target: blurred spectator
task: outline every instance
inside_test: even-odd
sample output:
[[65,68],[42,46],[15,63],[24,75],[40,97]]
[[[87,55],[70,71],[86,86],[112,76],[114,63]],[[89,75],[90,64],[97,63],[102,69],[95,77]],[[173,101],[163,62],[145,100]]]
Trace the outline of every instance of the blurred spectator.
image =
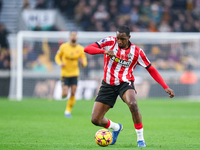
[[96,31],[104,32],[105,30],[103,26],[103,22],[98,20],[98,21],[95,22]]
[[195,6],[193,10],[193,14],[198,18],[200,18],[200,0],[195,0]]
[[164,7],[170,9],[171,8],[173,3],[172,4],[172,0],[163,0],[163,3]]
[[200,32],[200,21],[196,21],[195,19],[194,24],[194,32]]
[[131,1],[129,0],[123,0],[122,3],[119,8],[119,12],[122,14],[129,14],[131,11]]
[[193,0],[187,0],[186,2],[187,10],[189,10],[189,11],[193,10],[194,6]]
[[183,24],[183,31],[186,32],[193,32],[193,29],[190,23],[187,22]]
[[180,12],[180,14],[178,14],[178,20],[182,23],[180,24],[184,24],[186,21],[186,19],[184,15]]
[[132,6],[137,8],[140,9],[142,2],[141,0],[134,0],[131,2],[133,2]]
[[0,69],[3,70],[10,70],[10,55],[9,51],[5,51],[7,52],[2,53],[4,52],[0,52]]
[[180,43],[172,43],[171,46],[169,55],[169,59],[173,60],[171,61],[175,61],[179,62],[180,61],[179,57],[183,52],[184,54],[184,48],[182,44]]
[[43,27],[43,28],[38,24],[34,29],[33,27],[33,31],[59,31],[59,29],[54,25],[50,26],[47,28]]
[[161,21],[162,15],[162,10],[157,3],[153,3],[151,6],[151,10],[149,16],[153,22],[154,21],[155,23],[159,23],[160,19]]
[[173,32],[182,32],[181,25],[179,21],[175,21],[173,24]]
[[92,18],[91,20],[92,16],[92,12],[91,14],[92,10],[90,6],[86,6],[84,9],[84,13],[81,18],[81,25],[84,30],[89,31],[94,31],[92,29],[94,29],[94,25],[93,28],[92,27]]
[[141,15],[148,15],[149,14],[151,10],[150,5],[150,0],[144,0],[141,6],[140,12],[141,10]]
[[89,6],[91,7],[92,11],[93,14],[97,9],[98,5],[98,0],[89,0]]
[[4,57],[0,52],[0,69],[4,68],[3,67],[3,63]]
[[171,23],[172,19],[171,15],[172,15],[171,11],[168,7],[164,7],[163,9],[163,13],[161,21],[168,21],[166,22]]
[[32,70],[36,72],[46,72],[47,70],[47,66],[46,68],[45,64],[42,63],[40,58],[39,57],[33,65],[33,66]]
[[118,16],[117,22],[117,26],[122,26],[126,25],[126,20],[127,19],[123,18],[123,16]]
[[112,23],[109,27],[108,31],[112,32],[116,32],[117,29],[115,25],[113,24]]
[[42,30],[39,24],[32,30],[35,31],[41,31]]
[[68,0],[54,0],[54,5],[55,3],[56,7],[58,7],[62,13],[66,11],[67,7],[69,7]]
[[108,12],[106,11],[106,7],[105,6],[101,4],[101,5],[98,6],[97,10],[94,14],[94,19],[99,20],[104,20],[108,18],[109,16]]
[[30,9],[31,8],[30,4],[28,0],[23,0],[23,3],[22,10],[26,9]]
[[171,32],[172,31],[170,26],[167,21],[164,21],[164,19],[158,27],[158,31],[163,32]]
[[198,78],[196,74],[192,71],[192,65],[189,64],[186,68],[186,69],[182,75],[181,75],[180,79],[180,83],[185,84],[196,84],[198,82]]
[[3,50],[3,52],[8,50],[9,48],[9,44],[7,38],[7,37],[9,33],[7,29],[5,28],[4,24],[0,23],[0,41],[1,51],[0,49],[1,53]]
[[80,23],[80,21],[84,12],[84,9],[86,5],[86,1],[84,0],[80,0],[80,1],[75,7],[75,20],[79,25]]
[[110,7],[109,12],[110,10],[110,20],[116,22],[117,19],[116,19],[119,13],[118,14],[118,10],[117,7]]
[[131,31],[134,32],[140,32],[139,27],[137,25],[133,25],[131,28]]
[[37,5],[36,3],[35,9],[46,9],[47,7],[46,1],[44,0],[37,0]]
[[151,32],[157,32],[158,30],[157,31],[157,26],[155,22],[151,21],[149,24],[148,31]]
[[131,9],[130,17],[131,23],[136,24],[134,23],[138,22],[139,18],[138,9],[134,7],[134,8]]
[[0,12],[1,14],[2,6],[2,0],[0,0]]
[[3,68],[2,69],[6,70],[10,70],[10,61],[7,59],[6,58],[3,62]]
[[80,0],[61,0],[65,2],[65,5],[67,2],[66,9],[64,10],[66,14],[67,14],[70,19],[74,19],[74,9],[76,5],[77,5]]
[[30,69],[32,68],[34,62],[37,60],[38,54],[34,51],[32,46],[27,43],[24,43],[23,55],[23,59],[24,67]]
[[186,0],[174,0],[173,3],[172,7],[173,9],[186,10]]
[[50,31],[59,31],[61,29],[58,28],[54,25],[52,26],[47,30]]

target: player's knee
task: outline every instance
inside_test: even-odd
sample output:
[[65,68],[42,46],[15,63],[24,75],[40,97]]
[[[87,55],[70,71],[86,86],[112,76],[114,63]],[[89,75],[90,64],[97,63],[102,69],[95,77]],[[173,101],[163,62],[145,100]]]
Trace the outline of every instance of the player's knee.
[[139,111],[138,106],[136,100],[134,101],[129,102],[129,107],[131,112],[136,113]]
[[66,92],[62,92],[62,97],[67,97],[68,93]]
[[96,118],[92,117],[91,120],[92,123],[97,126],[100,125],[100,121]]
[[75,92],[73,92],[72,91],[71,96],[75,96]]

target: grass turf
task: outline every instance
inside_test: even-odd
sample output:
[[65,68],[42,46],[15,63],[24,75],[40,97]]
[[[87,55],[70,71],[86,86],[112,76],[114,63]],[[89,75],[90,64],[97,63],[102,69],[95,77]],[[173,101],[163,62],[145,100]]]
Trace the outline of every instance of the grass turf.
[[73,150],[97,149],[118,150],[140,149],[153,150],[161,149],[166,150],[187,150],[189,149],[194,150],[200,149],[200,102],[193,102],[177,99],[158,99],[138,100],[138,104],[143,118],[144,131],[144,135],[147,146],[146,148],[137,148],[136,135],[129,110],[125,103],[120,100],[117,101],[115,107],[106,114],[106,117],[113,121],[122,123],[124,127],[123,131],[121,132],[115,145],[105,147],[101,147],[96,144],[94,140],[94,135],[101,127],[94,126],[90,121],[93,104],[93,100],[89,101],[84,100],[76,102],[72,114],[72,118],[69,119],[64,117],[64,110],[66,105],[66,101],[53,101],[38,99],[28,99],[21,101],[11,101],[1,98],[0,101],[0,149],[5,150],[64,150],[68,149]]

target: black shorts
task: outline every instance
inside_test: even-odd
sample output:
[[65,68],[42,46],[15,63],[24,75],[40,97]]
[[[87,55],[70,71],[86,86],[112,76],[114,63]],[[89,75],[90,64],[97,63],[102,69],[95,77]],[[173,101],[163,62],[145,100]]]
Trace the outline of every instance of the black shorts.
[[106,104],[111,106],[111,108],[113,107],[115,103],[118,96],[118,94],[121,98],[122,100],[122,97],[125,91],[127,91],[129,89],[134,89],[135,91],[134,82],[132,81],[129,82],[131,83],[125,82],[120,83],[122,84],[115,86],[117,85],[110,85],[108,84],[104,81],[102,81],[102,84],[99,91],[97,96],[95,100],[96,101]]
[[77,79],[78,81],[77,77],[78,79],[77,75],[76,77],[61,77],[62,86],[63,85],[65,85],[69,86],[73,85],[77,85],[77,81],[78,83]]

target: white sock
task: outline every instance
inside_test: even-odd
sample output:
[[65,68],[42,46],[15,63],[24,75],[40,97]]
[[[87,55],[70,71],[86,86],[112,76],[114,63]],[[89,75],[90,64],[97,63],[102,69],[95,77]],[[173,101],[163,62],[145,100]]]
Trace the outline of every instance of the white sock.
[[141,129],[135,129],[137,136],[137,141],[144,141],[143,132],[143,128]]
[[118,123],[115,123],[110,120],[110,126],[107,128],[112,129],[114,130],[112,131],[118,131],[120,127]]
[[65,110],[65,114],[71,114],[69,111]]

